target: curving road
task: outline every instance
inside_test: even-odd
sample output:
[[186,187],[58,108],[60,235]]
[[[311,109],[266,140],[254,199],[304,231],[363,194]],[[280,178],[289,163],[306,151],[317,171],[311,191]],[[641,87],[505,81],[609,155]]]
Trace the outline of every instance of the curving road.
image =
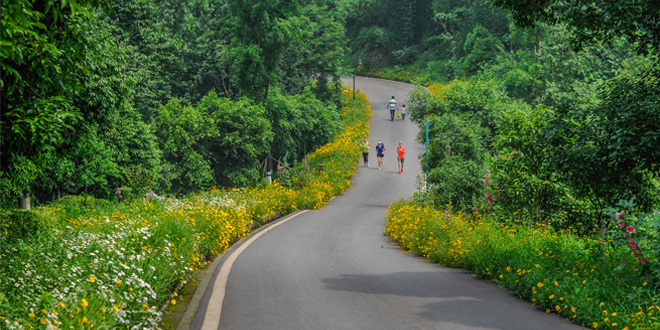
[[[370,132],[372,151],[369,169],[359,164],[350,188],[345,194],[334,199],[322,210],[295,213],[259,230],[232,248],[209,273],[210,285],[199,287],[197,294],[201,302],[192,321],[186,326],[195,329],[468,329],[578,329],[555,314],[547,314],[534,308],[531,304],[494,285],[479,279],[461,270],[438,266],[412,255],[401,253],[397,246],[383,234],[385,208],[395,200],[409,196],[416,191],[416,176],[421,174],[418,156],[424,153],[424,146],[414,142],[418,129],[409,119],[391,121],[386,104],[393,95],[401,105],[412,87],[408,84],[358,77],[356,86],[368,95],[373,109]],[[398,174],[395,150],[399,140],[408,148],[404,174]],[[379,138],[387,148],[384,170],[377,170],[374,147]],[[352,87],[353,78],[346,78],[345,83]]]

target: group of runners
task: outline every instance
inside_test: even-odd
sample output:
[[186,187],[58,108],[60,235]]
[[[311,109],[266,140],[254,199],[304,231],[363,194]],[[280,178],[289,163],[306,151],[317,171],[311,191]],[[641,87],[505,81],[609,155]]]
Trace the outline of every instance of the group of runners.
[[[404,160],[406,149],[403,145],[402,141],[400,141],[397,150],[397,161],[400,175],[403,172]],[[397,108],[397,104],[394,95],[388,104],[388,107],[391,113],[392,121],[394,120],[395,111],[401,111],[402,120],[405,119],[405,115],[406,111],[404,104],[401,108]],[[384,165],[384,154],[386,150],[385,146],[380,139],[376,147],[378,163],[378,169],[381,170]],[[360,146],[362,150],[364,165],[369,168],[368,160],[370,148],[370,144],[366,136]]]

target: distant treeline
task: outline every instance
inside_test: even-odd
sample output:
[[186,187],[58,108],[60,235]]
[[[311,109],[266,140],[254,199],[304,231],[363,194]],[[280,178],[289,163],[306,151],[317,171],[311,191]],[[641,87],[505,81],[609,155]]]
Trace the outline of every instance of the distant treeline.
[[340,127],[337,107],[341,90],[338,86],[344,58],[345,30],[337,12],[322,1],[261,1],[193,0],[123,1],[83,0],[68,1],[8,0],[2,2],[0,141],[0,206],[17,208],[19,199],[43,203],[67,194],[87,194],[102,198],[141,196],[151,188],[159,194],[184,194],[211,186],[239,186],[258,182],[274,160],[294,162],[307,152],[327,142]]

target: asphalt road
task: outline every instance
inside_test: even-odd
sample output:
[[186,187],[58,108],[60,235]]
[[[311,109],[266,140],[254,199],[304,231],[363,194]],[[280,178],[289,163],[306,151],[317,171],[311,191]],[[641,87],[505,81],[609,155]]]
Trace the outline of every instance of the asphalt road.
[[[424,145],[414,142],[419,129],[408,119],[391,121],[386,105],[392,95],[404,105],[412,85],[381,80],[357,77],[356,86],[368,95],[372,103],[370,168],[363,167],[360,161],[349,191],[333,200],[323,210],[302,212],[284,218],[255,232],[235,246],[209,272],[209,282],[198,289],[199,305],[189,327],[193,329],[526,329],[576,329],[581,328],[565,322],[560,316],[543,312],[505,290],[458,269],[442,267],[399,250],[398,246],[383,234],[386,207],[395,200],[408,197],[416,191],[417,176],[421,174],[418,156],[424,153]],[[404,173],[398,174],[395,149],[400,140],[408,148]],[[373,148],[379,138],[386,146],[385,167],[379,172]],[[352,87],[352,76],[344,82]]]

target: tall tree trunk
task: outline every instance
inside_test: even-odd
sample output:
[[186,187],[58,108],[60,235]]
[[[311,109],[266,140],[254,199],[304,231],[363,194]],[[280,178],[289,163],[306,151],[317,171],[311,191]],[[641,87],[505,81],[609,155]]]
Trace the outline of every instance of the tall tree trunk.
[[540,51],[540,40],[541,42],[540,33],[540,28],[538,24],[536,24],[535,27],[536,42],[535,43],[535,52],[537,55]]
[[22,209],[27,210],[31,210],[30,202],[30,198],[28,197],[26,198],[20,198],[19,201],[19,208]]

